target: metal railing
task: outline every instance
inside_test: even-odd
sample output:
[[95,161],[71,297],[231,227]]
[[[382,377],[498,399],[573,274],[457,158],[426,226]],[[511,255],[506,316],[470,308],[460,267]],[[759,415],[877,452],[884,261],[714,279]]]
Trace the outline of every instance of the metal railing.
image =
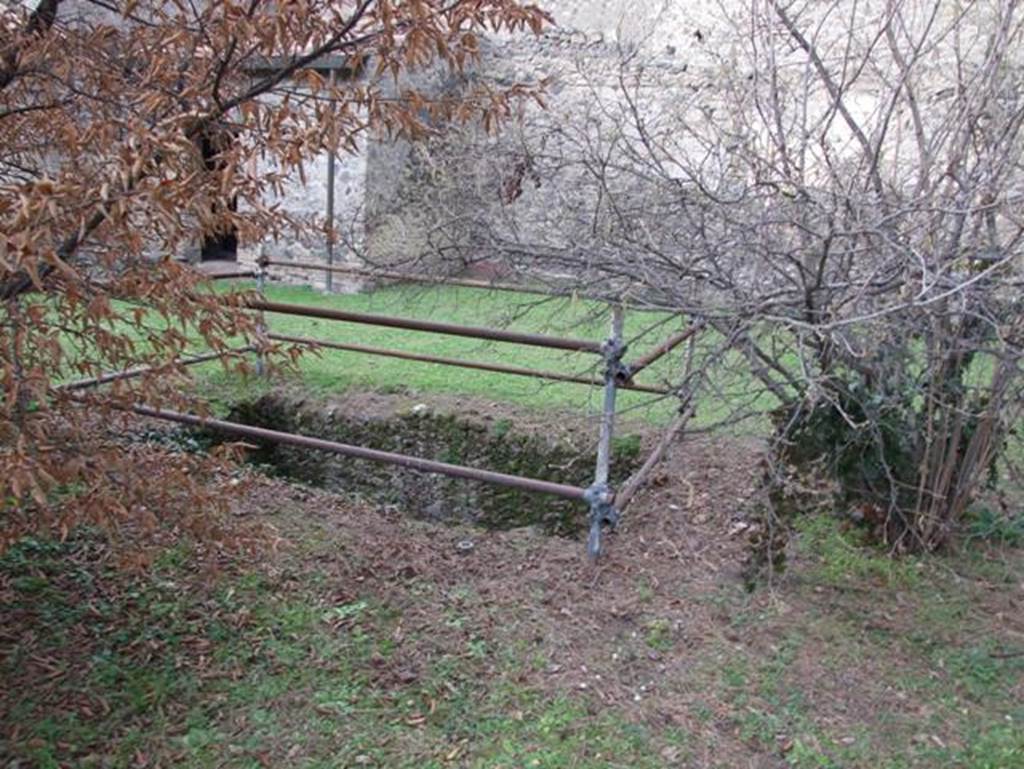
[[[626,348],[623,338],[623,307],[613,303],[610,336],[602,342],[475,326],[462,325],[255,299],[246,306],[260,314],[257,334],[267,340],[313,347],[323,347],[400,359],[587,385],[604,387],[594,482],[585,488],[345,444],[338,442],[156,408],[139,403],[129,408],[137,414],[264,441],[297,446],[406,467],[412,470],[501,485],[583,501],[589,505],[588,555],[595,559],[601,552],[602,527],[617,525],[621,508],[628,505],[673,438],[682,430],[687,418],[685,414],[677,418],[651,454],[618,494],[609,485],[617,390],[621,388],[662,395],[678,394],[674,389],[634,383],[634,376],[705,328],[700,322],[671,336],[653,350],[628,365],[622,361]],[[266,312],[456,336],[602,355],[604,367],[602,378],[537,370],[509,365],[450,358],[356,344],[273,333],[267,330]],[[264,260],[258,272],[239,271],[210,277],[256,277],[259,290],[264,289],[266,265],[282,264],[290,267],[357,273],[398,280],[411,279],[409,275],[345,267]],[[76,390],[143,375],[160,367],[144,366],[69,383],[63,389]],[[456,278],[428,281],[439,284],[533,293],[553,293],[542,289]],[[234,353],[257,352],[258,372],[262,372],[263,345],[248,345],[241,348],[177,359],[177,365],[192,365]]]

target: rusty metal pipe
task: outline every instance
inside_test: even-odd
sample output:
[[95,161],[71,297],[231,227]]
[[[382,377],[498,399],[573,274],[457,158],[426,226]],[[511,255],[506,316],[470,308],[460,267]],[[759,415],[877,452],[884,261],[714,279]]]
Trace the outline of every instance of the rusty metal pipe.
[[245,270],[247,271],[242,271],[215,273],[206,273],[202,271],[205,278],[212,280],[216,280],[242,278],[246,278],[255,279],[258,275],[258,273],[252,270]]
[[258,300],[250,300],[247,304],[248,308],[262,311],[379,326],[390,327],[450,335],[515,343],[540,347],[597,353],[602,352],[601,343],[588,340],[554,337],[530,333],[461,325],[430,321],[400,318],[341,310]]
[[615,375],[620,384],[630,382],[636,374],[670,352],[704,327],[704,323],[700,322],[673,335],[653,350],[628,364]]
[[[117,381],[138,377],[162,367],[155,365],[148,366],[139,366],[119,371],[106,373],[95,377],[77,380],[60,386],[59,390],[72,391],[97,386]],[[242,347],[222,352],[212,352],[179,358],[174,361],[175,365],[188,366],[213,360],[231,354],[238,354],[250,352],[256,349],[254,345],[247,345]]]
[[436,473],[464,479],[478,481],[573,499],[584,499],[585,489],[574,486],[473,468],[352,445],[211,418],[203,418],[195,415],[153,408],[142,405],[135,405],[130,409],[140,415],[214,430],[253,439],[323,451],[366,460],[388,463],[427,473]]
[[[473,369],[478,370],[595,386],[604,386],[604,381],[595,377],[589,377],[546,371],[541,371],[522,367],[435,356],[350,343],[342,343],[281,334],[269,333],[268,339],[308,346],[317,346],[386,357]],[[672,394],[673,390],[632,383],[620,385],[626,389],[664,395]]]
[[466,278],[434,276],[418,273],[412,273],[383,270],[374,270],[350,266],[320,264],[305,262],[293,262],[277,260],[264,260],[265,265],[324,271],[329,274],[336,273],[357,275],[372,278],[461,287],[563,297],[572,295],[572,289],[559,290]]

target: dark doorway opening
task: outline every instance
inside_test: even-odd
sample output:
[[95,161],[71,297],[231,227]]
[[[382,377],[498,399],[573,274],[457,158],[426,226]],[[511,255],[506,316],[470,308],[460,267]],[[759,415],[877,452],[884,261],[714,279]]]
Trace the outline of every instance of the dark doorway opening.
[[[232,223],[226,230],[203,234],[199,259],[203,262],[212,261],[238,261],[238,232]],[[220,154],[225,148],[225,144],[231,140],[230,134],[225,130],[215,134],[209,133],[203,135],[200,142],[200,147],[204,163],[208,171],[217,171],[224,165]],[[233,196],[227,202],[227,210],[232,213],[237,211],[237,197]],[[220,213],[220,202],[213,205],[214,213]]]
[[237,261],[238,255],[238,242],[237,231],[232,227],[230,232],[204,236],[201,247],[201,261]]

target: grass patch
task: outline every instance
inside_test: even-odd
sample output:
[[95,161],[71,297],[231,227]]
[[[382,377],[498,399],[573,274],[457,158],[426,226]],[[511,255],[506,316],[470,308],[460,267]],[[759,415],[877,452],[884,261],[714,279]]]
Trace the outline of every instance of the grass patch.
[[918,584],[919,561],[913,557],[893,558],[879,548],[870,544],[858,529],[844,525],[838,518],[825,514],[807,514],[795,518],[793,525],[798,534],[798,548],[801,554],[813,561],[815,565],[808,576],[817,584],[834,586],[869,585],[888,587],[900,586],[910,588]]
[[[478,326],[488,326],[599,341],[608,337],[609,311],[605,305],[582,300],[525,298],[512,294],[451,287],[388,287],[368,293],[327,295],[305,287],[271,285],[265,290],[268,300]],[[541,409],[562,409],[598,413],[602,401],[600,388],[333,350],[303,356],[299,371],[302,384],[316,393],[338,393],[351,388],[387,392],[469,395]],[[423,353],[440,356],[490,362],[601,378],[600,356],[510,344],[287,315],[266,314],[268,329],[277,333]],[[625,337],[631,343],[625,357],[628,361],[653,348],[681,327],[680,321],[662,313],[626,312]],[[671,397],[619,390],[618,412],[659,424],[671,420],[678,403]],[[226,402],[250,395],[264,386],[258,381],[239,383],[235,375],[224,372],[214,363],[197,367],[220,401]],[[738,403],[747,380],[738,378],[731,387],[720,381],[723,390],[737,393],[735,403],[718,395],[699,405],[697,423],[709,424],[727,415]],[[678,381],[682,354],[678,350],[658,361],[636,378],[639,382],[664,386]],[[709,335],[701,346],[704,350],[714,341]]]
[[[145,577],[110,570],[103,541],[84,533],[65,543],[27,539],[0,559],[0,675],[7,684],[0,694],[0,759],[29,766],[334,767],[622,767],[776,765],[813,769],[1017,769],[1022,747],[1024,664],[1012,634],[1001,633],[973,560],[942,563],[927,561],[907,579],[879,571],[869,552],[852,559],[832,528],[812,529],[806,541],[823,551],[826,560],[800,559],[792,566],[834,579],[832,591],[800,582],[788,594],[750,596],[732,581],[684,602],[632,574],[625,574],[614,615],[601,615],[609,594],[587,603],[590,590],[549,608],[555,624],[531,625],[558,590],[544,590],[505,563],[484,574],[402,568],[389,578],[388,569],[407,547],[437,558],[445,549],[417,523],[385,524],[367,534],[367,519],[333,518],[311,525],[308,511],[288,502],[298,528],[292,553],[210,572],[197,567],[195,549],[184,543],[166,550]],[[571,621],[573,611],[586,619],[572,646],[578,664],[567,665],[558,623]],[[382,531],[396,524],[393,549],[382,558],[372,552]],[[617,698],[605,698],[603,682],[616,683]],[[705,612],[699,624],[687,622],[694,612]],[[621,696],[624,681],[638,696]],[[604,635],[598,621],[619,628]],[[570,674],[558,687],[550,677]]]
[[323,581],[254,570],[211,577],[192,571],[177,548],[161,560],[150,577],[133,577],[96,568],[99,543],[80,538],[63,544],[27,540],[0,559],[0,576],[13,598],[1,607],[5,628],[18,627],[18,636],[4,636],[0,676],[17,684],[0,695],[4,759],[40,767],[77,766],[134,767],[139,765],[333,767],[659,766],[651,738],[644,730],[591,711],[587,701],[571,695],[551,698],[502,674],[486,673],[496,659],[513,671],[524,666],[526,649],[494,657],[483,639],[473,639],[417,662],[415,676],[402,671],[411,662],[395,645],[403,614],[371,594],[338,601]]

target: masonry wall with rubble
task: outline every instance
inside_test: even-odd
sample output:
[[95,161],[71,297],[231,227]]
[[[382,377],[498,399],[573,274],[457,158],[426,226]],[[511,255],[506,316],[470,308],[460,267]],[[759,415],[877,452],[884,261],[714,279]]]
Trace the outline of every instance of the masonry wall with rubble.
[[[635,82],[652,113],[674,110],[673,118],[694,124],[728,121],[721,95],[727,81],[738,87],[755,75],[747,58],[748,47],[722,9],[731,5],[710,0],[633,0],[560,0],[554,9],[560,25],[536,39],[528,35],[493,37],[485,42],[481,64],[463,80],[441,72],[418,75],[415,86],[437,93],[458,89],[477,79],[506,85],[550,79],[546,110],[528,108],[521,124],[512,123],[497,139],[469,126],[439,131],[437,138],[420,144],[366,140],[361,155],[339,157],[335,224],[341,236],[335,260],[430,269],[458,269],[460,260],[472,262],[475,247],[485,259],[487,245],[505,238],[527,247],[572,246],[572,226],[580,227],[584,214],[573,210],[574,171],[550,161],[541,174],[532,156],[555,155],[546,132],[560,121],[566,126],[601,117],[600,102],[614,103],[625,82]],[[293,183],[283,201],[291,211],[323,216],[326,206],[326,157],[308,169],[306,184]],[[278,242],[249,245],[240,256],[252,262],[261,252],[278,259],[324,261],[327,246],[323,238],[302,242]],[[878,94],[867,77],[846,98],[846,105],[856,116],[866,116],[878,107]],[[322,286],[324,274],[275,268],[279,277]],[[794,46],[784,64],[797,72],[806,64],[804,54]],[[885,6],[882,0],[871,0],[858,6],[866,20]],[[840,13],[843,4],[821,3],[807,13]],[[336,289],[357,289],[362,281],[336,280]],[[728,173],[729,157],[721,157],[723,179]],[[452,261],[436,260],[443,254],[458,254]],[[941,74],[942,61],[928,64]],[[845,29],[844,23],[835,23],[837,34]],[[838,120],[831,130],[846,130]]]
[[[404,141],[363,140],[360,154],[339,156],[336,161],[335,226],[338,236],[333,259],[340,263],[388,265],[416,263],[429,255],[465,247],[474,235],[455,226],[464,207],[479,207],[481,199],[499,204],[503,172],[483,163],[473,189],[465,189],[466,175],[453,176],[446,170],[453,158],[486,156],[487,144],[495,141],[478,131],[460,129],[438,140],[415,144]],[[498,84],[531,83],[551,77],[553,105],[571,115],[578,99],[587,97],[580,89],[581,67],[585,62],[612,67],[622,45],[654,47],[664,51],[662,75],[684,74],[685,46],[707,36],[698,27],[706,23],[662,3],[606,0],[599,2],[560,2],[556,11],[559,26],[539,38],[523,35],[486,41],[482,63],[464,78],[436,72],[415,75],[415,87],[435,93],[460,89],[471,80],[489,80]],[[277,261],[327,261],[326,236],[301,239],[282,238],[239,246],[239,262],[252,265],[265,256]],[[305,183],[294,179],[279,201],[292,213],[322,220],[326,213],[327,155],[307,167]],[[270,278],[325,288],[324,272],[273,266]],[[335,274],[334,290],[356,290],[364,284],[361,280]],[[545,200],[533,198],[533,204],[545,206]],[[438,217],[448,220],[438,228]]]

